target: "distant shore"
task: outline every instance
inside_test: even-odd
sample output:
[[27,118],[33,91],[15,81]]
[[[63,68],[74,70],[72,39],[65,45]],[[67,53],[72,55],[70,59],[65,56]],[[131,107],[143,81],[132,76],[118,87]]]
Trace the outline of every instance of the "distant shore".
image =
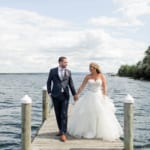
[[147,50],[145,52],[145,57],[135,65],[122,65],[119,69],[117,74],[122,77],[130,77],[135,79],[144,80],[150,81],[150,45]]

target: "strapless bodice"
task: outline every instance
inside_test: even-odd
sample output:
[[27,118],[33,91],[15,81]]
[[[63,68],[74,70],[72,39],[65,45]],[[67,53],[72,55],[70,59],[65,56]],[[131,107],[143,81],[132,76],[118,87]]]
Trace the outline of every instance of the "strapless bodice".
[[101,91],[102,80],[100,79],[95,80],[93,79],[89,79],[88,82],[87,88],[89,91],[96,92]]

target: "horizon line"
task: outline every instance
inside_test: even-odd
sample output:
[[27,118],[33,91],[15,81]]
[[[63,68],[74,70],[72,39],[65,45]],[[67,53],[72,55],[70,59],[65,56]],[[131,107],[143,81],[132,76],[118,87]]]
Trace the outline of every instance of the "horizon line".
[[[50,72],[48,72],[0,72],[0,74],[46,74]],[[118,74],[115,72],[104,72],[104,74]],[[89,73],[87,72],[76,72],[72,71],[72,73]]]

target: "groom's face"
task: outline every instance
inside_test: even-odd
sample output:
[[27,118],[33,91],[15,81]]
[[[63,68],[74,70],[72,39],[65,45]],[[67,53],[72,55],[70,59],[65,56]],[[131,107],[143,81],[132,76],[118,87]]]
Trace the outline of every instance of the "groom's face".
[[65,68],[66,68],[68,64],[68,60],[67,59],[63,59],[63,60],[59,62],[60,67]]

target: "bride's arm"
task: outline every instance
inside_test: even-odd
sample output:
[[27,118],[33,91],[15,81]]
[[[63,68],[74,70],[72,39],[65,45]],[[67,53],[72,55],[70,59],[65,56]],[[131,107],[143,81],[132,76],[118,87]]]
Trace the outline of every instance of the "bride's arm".
[[107,95],[107,86],[106,79],[104,75],[100,76],[102,77],[102,90],[104,95]]
[[77,95],[78,95],[82,92],[85,87],[89,77],[87,76],[89,75],[87,75],[82,82],[82,83],[77,91]]

